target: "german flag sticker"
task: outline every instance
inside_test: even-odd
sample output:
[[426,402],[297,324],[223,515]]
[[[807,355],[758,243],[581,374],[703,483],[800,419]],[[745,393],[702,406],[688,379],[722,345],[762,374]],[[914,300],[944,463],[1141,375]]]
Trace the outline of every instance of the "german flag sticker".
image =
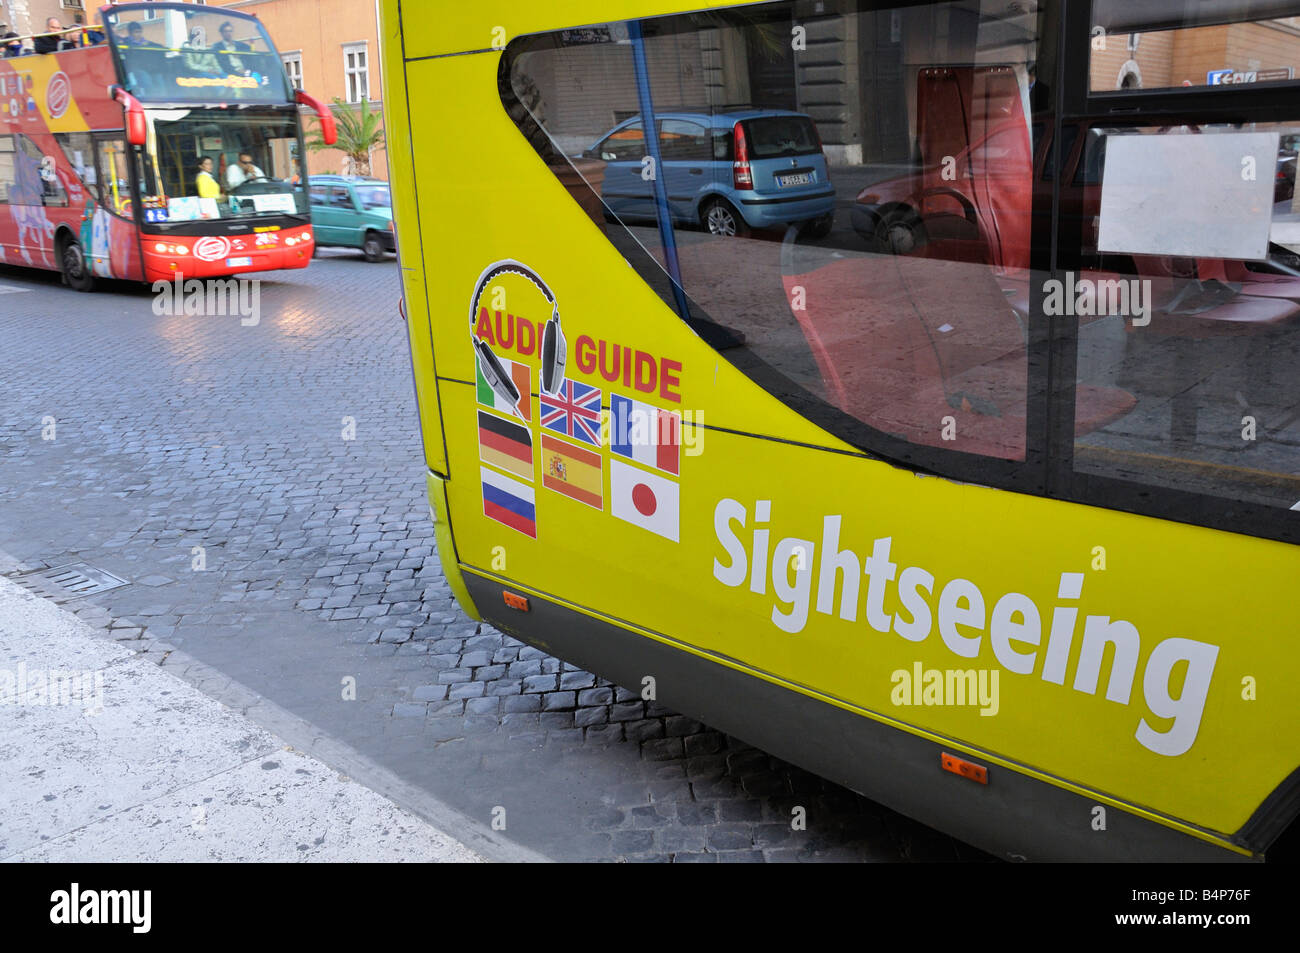
[[531,482],[534,478],[533,447],[531,436],[527,428],[518,423],[479,410],[478,415],[478,430],[481,461],[519,476]]

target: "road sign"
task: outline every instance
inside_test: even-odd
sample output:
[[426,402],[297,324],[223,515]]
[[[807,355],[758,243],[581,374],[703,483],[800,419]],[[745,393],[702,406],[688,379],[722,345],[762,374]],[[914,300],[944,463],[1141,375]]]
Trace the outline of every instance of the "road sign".
[[1249,83],[1283,81],[1293,79],[1293,67],[1282,67],[1264,70],[1253,70],[1237,71],[1230,69],[1211,70],[1207,72],[1207,84],[1212,86],[1221,85],[1235,85]]

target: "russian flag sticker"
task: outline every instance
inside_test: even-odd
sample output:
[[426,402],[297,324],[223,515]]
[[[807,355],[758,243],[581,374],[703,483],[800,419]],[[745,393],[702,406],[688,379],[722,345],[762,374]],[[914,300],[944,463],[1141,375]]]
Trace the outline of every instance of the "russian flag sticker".
[[679,542],[679,485],[671,480],[611,458],[610,463],[611,485],[611,515],[675,542]]
[[484,515],[536,540],[536,530],[535,491],[533,487],[498,473],[485,467],[481,468]]

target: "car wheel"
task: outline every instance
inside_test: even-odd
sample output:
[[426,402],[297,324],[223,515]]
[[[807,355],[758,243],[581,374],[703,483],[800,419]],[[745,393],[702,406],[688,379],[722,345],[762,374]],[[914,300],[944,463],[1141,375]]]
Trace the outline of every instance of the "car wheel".
[[72,289],[81,292],[89,292],[93,290],[95,282],[94,276],[87,263],[79,241],[69,237],[63,242],[60,252],[60,268],[63,282]]
[[834,213],[828,214],[803,224],[803,232],[806,237],[816,240],[826,238],[830,233],[833,227]]
[[702,210],[701,217],[704,226],[712,235],[734,237],[747,237],[751,231],[743,218],[730,203],[720,199],[708,201]]
[[896,210],[883,217],[876,228],[875,237],[877,245],[881,251],[888,254],[903,255],[911,254],[924,243],[922,222],[911,210]]
[[385,260],[385,251],[384,244],[376,232],[367,232],[365,238],[363,246],[363,251],[366,261],[371,262],[379,262]]

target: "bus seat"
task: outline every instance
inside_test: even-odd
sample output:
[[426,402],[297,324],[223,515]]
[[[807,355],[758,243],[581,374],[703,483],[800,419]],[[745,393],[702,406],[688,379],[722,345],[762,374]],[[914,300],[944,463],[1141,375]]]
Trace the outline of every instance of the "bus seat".
[[1227,259],[1198,260],[1198,269],[1201,279],[1217,278],[1226,283],[1242,283],[1242,293],[1257,297],[1284,298],[1300,302],[1300,277],[1283,274],[1262,273],[1250,270],[1243,261]]
[[[1025,327],[986,265],[897,256],[871,256],[837,261],[810,273],[785,277],[787,294],[797,285],[806,288],[806,309],[794,312],[827,385],[829,400],[846,412],[878,429],[917,443],[1016,460],[1024,457],[1027,368]],[[1080,386],[1076,432],[1081,436],[1127,414],[1136,403],[1132,395],[1116,388]],[[955,443],[943,440],[944,421],[952,416],[958,437]]]
[[[1172,275],[1169,261],[1158,256],[1131,255],[1137,275],[1151,282],[1153,309],[1160,319],[1153,321],[1150,329],[1153,333],[1194,339],[1201,339],[1257,332],[1282,325],[1300,314],[1300,305],[1284,297],[1271,297],[1245,293],[1246,286],[1220,280],[1184,277]],[[1208,266],[1207,273],[1214,274],[1213,266]],[[1231,271],[1225,269],[1224,276],[1231,276]],[[1199,261],[1195,267],[1199,276]]]

